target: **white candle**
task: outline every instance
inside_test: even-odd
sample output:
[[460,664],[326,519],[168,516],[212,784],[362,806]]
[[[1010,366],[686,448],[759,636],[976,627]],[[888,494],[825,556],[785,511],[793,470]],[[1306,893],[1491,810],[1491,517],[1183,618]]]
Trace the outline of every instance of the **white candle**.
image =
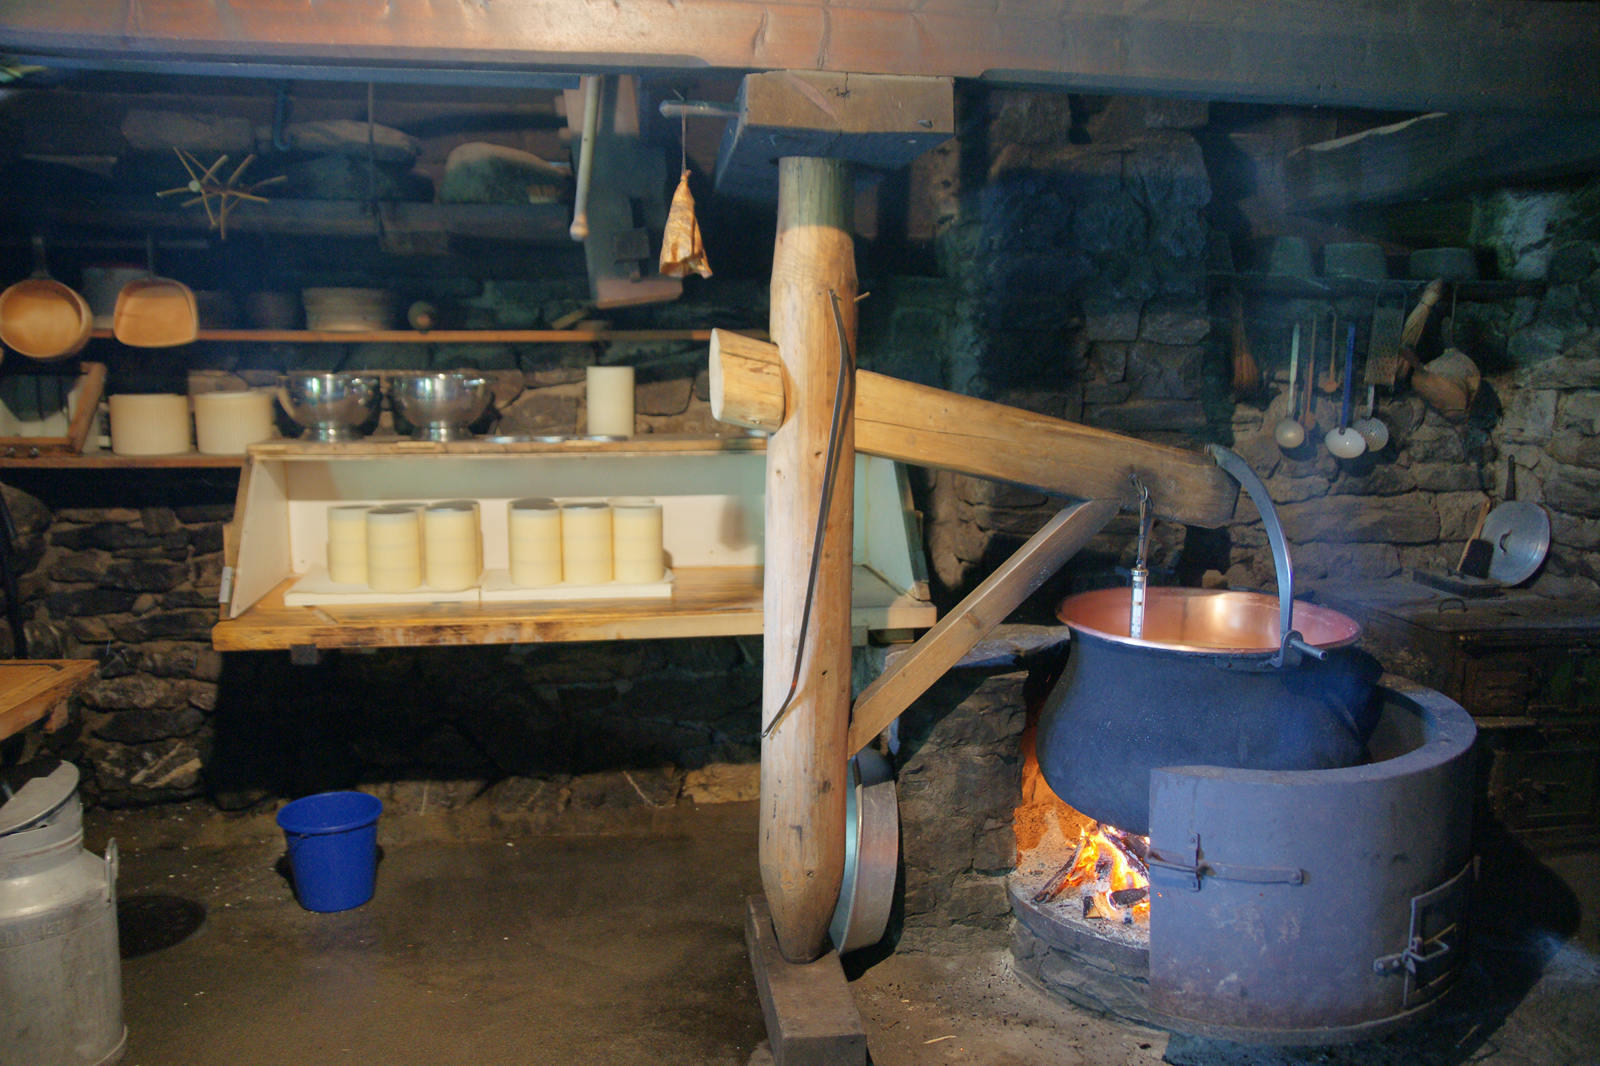
[[191,449],[190,418],[188,396],[173,394],[122,394],[110,396],[109,402],[112,448],[116,454],[134,456],[163,455],[186,453]]
[[335,582],[351,584],[367,584],[367,513],[371,508],[361,505],[341,505],[328,508],[327,516],[328,533],[327,556],[327,567],[330,579]]
[[592,366],[587,369],[586,388],[587,429],[588,435],[615,436],[631,436],[634,431],[634,369],[630,367],[606,367]]
[[421,510],[415,505],[392,505],[371,508],[367,514],[368,583],[375,591],[388,592],[412,590],[422,585],[424,579]]
[[213,455],[243,454],[249,444],[272,438],[275,432],[273,396],[266,392],[252,390],[202,393],[193,396],[197,443],[199,452]]
[[563,581],[567,584],[592,585],[609,583],[613,576],[612,553],[612,513],[608,504],[596,500],[563,504],[561,508]]
[[508,508],[508,541],[510,578],[515,585],[526,587],[541,587],[559,584],[562,579],[562,513],[553,500],[545,498],[528,498],[512,501]]
[[434,503],[423,512],[423,549],[425,580],[429,587],[445,591],[459,591],[476,585],[481,575],[481,544],[477,503],[469,499]]
[[648,497],[617,497],[608,501],[612,509],[614,579],[620,583],[639,584],[658,582],[664,577],[662,506]]

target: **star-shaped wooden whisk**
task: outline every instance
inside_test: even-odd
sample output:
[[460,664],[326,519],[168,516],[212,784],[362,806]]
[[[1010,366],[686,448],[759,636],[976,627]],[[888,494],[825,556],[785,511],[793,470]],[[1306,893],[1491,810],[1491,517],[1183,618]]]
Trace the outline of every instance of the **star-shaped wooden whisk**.
[[[197,194],[180,205],[186,207],[202,204],[212,227],[218,229],[222,239],[226,239],[226,225],[229,212],[240,201],[267,203],[268,198],[255,194],[259,188],[286,180],[283,174],[246,186],[238,186],[239,181],[256,157],[249,154],[224,182],[215,181],[217,172],[227,163],[229,156],[224,153],[208,168],[203,168],[197,158],[176,146],[174,150],[190,176],[190,181],[184,185],[155,193],[160,198],[184,193]],[[214,210],[212,203],[213,197],[219,202]]]

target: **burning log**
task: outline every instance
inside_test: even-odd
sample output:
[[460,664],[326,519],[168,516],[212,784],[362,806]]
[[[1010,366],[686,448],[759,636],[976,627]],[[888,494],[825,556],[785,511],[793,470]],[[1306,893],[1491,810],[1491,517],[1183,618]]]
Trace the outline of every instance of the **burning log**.
[[1131,867],[1142,877],[1148,878],[1148,839],[1111,827],[1103,827],[1102,834],[1107,841],[1121,853]]
[[1042,903],[1053,899],[1064,891],[1071,884],[1069,880],[1080,856],[1084,850],[1087,837],[1080,836],[1077,846],[1069,859],[1041,888],[1033,897],[1033,902]]
[[1125,908],[1148,899],[1149,893],[1148,885],[1117,890],[1110,892],[1108,897],[1111,904],[1119,908]]

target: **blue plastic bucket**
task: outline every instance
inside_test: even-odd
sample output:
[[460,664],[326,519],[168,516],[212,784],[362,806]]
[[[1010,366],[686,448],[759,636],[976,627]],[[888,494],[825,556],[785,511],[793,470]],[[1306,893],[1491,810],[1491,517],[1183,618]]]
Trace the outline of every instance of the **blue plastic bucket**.
[[377,858],[377,822],[383,806],[380,800],[365,793],[350,791],[315,794],[293,801],[278,811],[276,822],[284,832],[296,896],[301,906],[313,912],[336,912],[361,906],[374,895]]

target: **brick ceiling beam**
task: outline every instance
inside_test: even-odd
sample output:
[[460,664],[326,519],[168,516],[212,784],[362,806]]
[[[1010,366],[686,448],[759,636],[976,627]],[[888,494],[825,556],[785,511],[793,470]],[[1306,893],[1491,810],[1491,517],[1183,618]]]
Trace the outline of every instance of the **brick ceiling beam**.
[[979,78],[1084,91],[1196,96],[1211,99],[1422,110],[1595,113],[1600,105],[1592,80],[1600,54],[1600,5],[1539,0],[878,0],[849,5],[808,0],[763,3],[746,0],[80,0],[0,0],[0,52],[95,61],[214,62],[496,66],[551,71],[714,69],[742,72],[783,69]]

